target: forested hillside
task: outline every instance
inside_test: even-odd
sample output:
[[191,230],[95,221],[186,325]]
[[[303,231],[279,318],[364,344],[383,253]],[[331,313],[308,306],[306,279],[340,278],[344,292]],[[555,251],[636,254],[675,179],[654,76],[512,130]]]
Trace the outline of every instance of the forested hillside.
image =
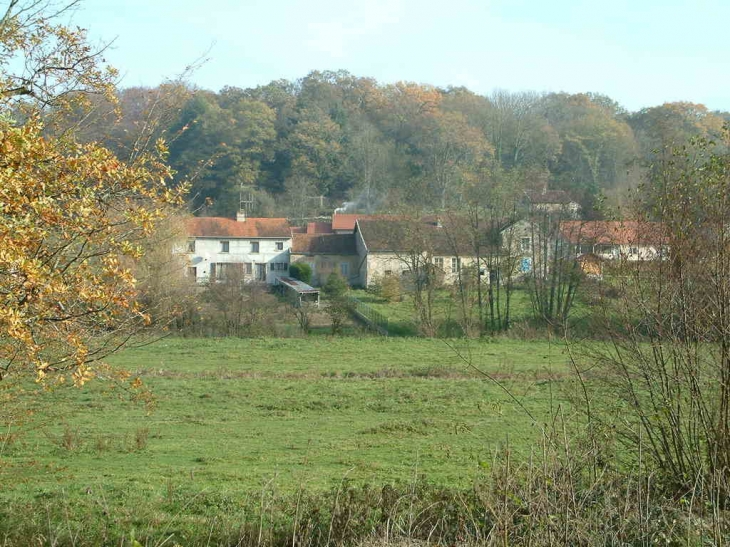
[[582,203],[587,215],[597,215],[592,206],[601,193],[617,201],[623,190],[641,182],[644,174],[672,146],[686,143],[689,136],[716,137],[730,113],[709,111],[702,105],[678,101],[629,113],[609,97],[594,93],[576,94],[496,91],[484,97],[463,88],[442,89],[415,83],[380,84],[373,79],[342,72],[313,72],[298,81],[278,80],[253,89],[227,87],[217,93],[168,85],[153,89],[129,88],[119,92],[121,120],[110,129],[110,110],[102,105],[86,131],[88,137],[104,141],[123,155],[133,152],[140,134],[165,137],[170,143],[170,160],[179,180],[192,179],[191,208],[198,214],[233,215],[238,207],[240,183],[250,184],[255,196],[255,215],[284,215],[300,218],[328,212],[346,200],[362,212],[393,210],[404,204],[422,206],[426,211],[459,205],[465,185],[497,185],[515,190],[546,187],[567,190]]

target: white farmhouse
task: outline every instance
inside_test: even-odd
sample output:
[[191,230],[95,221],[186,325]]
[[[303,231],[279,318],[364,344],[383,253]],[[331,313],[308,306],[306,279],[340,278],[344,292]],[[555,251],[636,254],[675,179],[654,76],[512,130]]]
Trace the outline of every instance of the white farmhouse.
[[239,275],[245,280],[274,284],[277,277],[288,275],[290,247],[292,238],[290,226],[286,218],[247,218],[240,213],[236,219],[213,217],[198,217],[189,219],[186,223],[187,238],[188,275],[200,283],[225,279],[234,275]]

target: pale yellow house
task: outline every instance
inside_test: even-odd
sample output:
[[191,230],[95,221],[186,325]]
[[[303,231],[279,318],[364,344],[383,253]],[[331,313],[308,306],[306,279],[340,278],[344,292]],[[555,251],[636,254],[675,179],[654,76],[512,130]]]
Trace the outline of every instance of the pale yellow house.
[[476,260],[463,227],[453,223],[442,224],[438,219],[401,220],[385,219],[357,219],[354,232],[355,243],[360,262],[358,285],[367,286],[385,276],[395,276],[406,277],[416,275],[431,267],[434,272],[442,274],[444,283],[454,283],[466,268],[476,266]]

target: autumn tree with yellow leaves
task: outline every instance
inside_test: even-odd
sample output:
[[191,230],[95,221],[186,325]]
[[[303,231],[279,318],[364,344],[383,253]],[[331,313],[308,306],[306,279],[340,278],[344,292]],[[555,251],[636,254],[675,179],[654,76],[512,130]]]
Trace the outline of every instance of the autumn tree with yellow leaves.
[[179,203],[183,188],[171,186],[172,174],[165,162],[167,151],[162,140],[125,162],[97,143],[79,143],[69,119],[78,119],[78,113],[89,106],[89,94],[101,94],[113,101],[115,71],[104,66],[103,59],[88,45],[84,31],[54,23],[64,10],[49,2],[12,0],[0,21],[0,243],[0,378],[33,376],[38,380],[82,384],[96,374],[93,364],[120,347],[150,319],[138,300],[138,290],[129,266],[142,255],[142,243],[170,208],[166,205]]

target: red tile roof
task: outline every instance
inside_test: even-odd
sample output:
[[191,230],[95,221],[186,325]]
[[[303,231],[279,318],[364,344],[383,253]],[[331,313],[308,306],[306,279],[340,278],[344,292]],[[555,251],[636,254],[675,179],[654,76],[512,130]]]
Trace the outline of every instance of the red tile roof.
[[560,223],[560,234],[572,244],[587,243],[601,244],[634,245],[640,244],[653,245],[660,245],[664,243],[666,238],[661,223],[632,221],[564,221]]
[[291,229],[286,218],[248,218],[244,221],[237,221],[233,219],[217,217],[196,217],[186,220],[186,229],[188,236],[196,237],[256,238],[276,238],[287,239],[291,237]]
[[347,255],[353,255],[357,253],[354,234],[294,234],[292,242],[291,252],[301,254]]
[[399,217],[395,215],[379,214],[374,215],[360,214],[346,214],[334,213],[332,220],[332,230],[354,230],[355,224],[358,219],[363,220],[372,220],[381,219],[385,220],[390,219],[398,219]]
[[328,222],[308,222],[305,233],[310,234],[329,234],[333,233],[332,223]]

